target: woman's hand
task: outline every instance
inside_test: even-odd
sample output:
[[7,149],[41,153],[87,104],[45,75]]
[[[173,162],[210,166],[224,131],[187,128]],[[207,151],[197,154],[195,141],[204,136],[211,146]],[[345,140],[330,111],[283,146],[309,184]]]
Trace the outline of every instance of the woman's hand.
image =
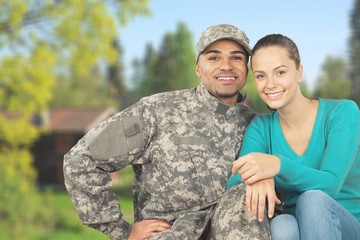
[[130,235],[128,239],[131,240],[144,240],[150,238],[154,236],[158,233],[167,230],[171,228],[171,224],[170,224],[163,220],[153,219],[148,219],[150,220],[145,220],[138,222],[134,223],[132,226],[132,230]]
[[250,153],[234,161],[232,169],[232,174],[235,175],[238,171],[242,179],[245,184],[252,184],[260,180],[265,179],[272,178],[277,175],[280,169],[280,160],[278,156],[268,154],[260,153]]
[[268,215],[269,219],[273,217],[275,210],[275,204],[280,204],[281,202],[276,195],[274,179],[270,177],[269,179],[261,180],[251,185],[247,185],[246,194],[246,205],[249,210],[255,219],[261,222],[263,221],[266,209],[266,202],[267,200]]

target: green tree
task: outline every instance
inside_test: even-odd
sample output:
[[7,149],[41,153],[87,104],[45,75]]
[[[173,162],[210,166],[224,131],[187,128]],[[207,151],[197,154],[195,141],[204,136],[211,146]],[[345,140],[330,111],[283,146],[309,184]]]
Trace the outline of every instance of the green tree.
[[138,61],[138,67],[135,72],[135,73],[138,77],[137,83],[138,89],[139,90],[141,94],[149,95],[160,91],[159,88],[159,84],[158,75],[157,77],[158,70],[156,67],[156,65],[158,61],[158,54],[155,49],[151,43],[146,44],[145,52],[145,56],[143,60],[144,61]]
[[[51,42],[59,57],[58,72],[58,76],[59,80],[53,103],[57,105],[116,105],[118,98],[114,99],[109,98],[109,92],[114,94],[114,86],[121,87],[120,92],[124,90],[124,84],[117,82],[123,79],[120,71],[123,69],[118,67],[122,65],[120,60],[121,48],[116,40],[118,35],[118,21],[114,16],[112,11],[115,7],[120,9],[127,8],[132,9],[130,6],[131,1],[117,1],[115,2],[126,6],[108,5],[103,1],[70,1],[70,3],[65,5],[53,15],[57,22],[57,25],[53,27],[53,33],[55,40]],[[68,93],[66,97],[62,96],[64,92]],[[108,76],[117,78],[109,80]],[[108,74],[110,69],[111,75]]]
[[174,57],[176,58],[176,64],[173,68],[173,74],[171,77],[172,89],[182,89],[196,86],[199,82],[197,77],[195,73],[195,61],[196,63],[193,44],[193,38],[191,32],[187,28],[185,24],[180,22],[177,26],[176,33],[175,31],[174,38],[175,45],[172,53],[170,50],[170,54],[175,54],[174,56],[169,55],[169,58]]
[[317,80],[317,82],[314,94],[315,96],[323,98],[336,98],[334,99],[348,98],[350,97],[351,89],[350,82],[347,76],[347,65],[345,60],[341,58],[327,57],[322,67],[322,73]]
[[[108,84],[108,91],[111,98],[116,100],[116,102],[120,102],[121,96],[124,92],[126,88],[125,86],[124,67],[123,63],[122,62],[119,57],[115,62],[111,64],[107,67],[107,71],[106,80]],[[123,50],[119,42],[117,41],[113,41],[114,48],[116,48],[119,56],[122,56]]]
[[[0,108],[4,110],[0,116],[0,174],[1,178],[0,185],[0,219],[0,239],[26,239],[26,236],[31,234],[37,230],[45,227],[48,228],[52,227],[51,215],[44,198],[39,195],[35,186],[36,174],[32,166],[32,157],[29,150],[31,144],[40,134],[40,129],[30,123],[32,115],[40,111],[46,107],[51,97],[51,89],[56,81],[50,72],[54,69],[55,58],[51,50],[43,47],[34,47],[28,56],[19,57],[18,55],[4,56],[0,62],[0,83]],[[48,79],[41,76],[50,76]]]
[[[149,11],[146,6],[147,0],[131,0],[127,1],[117,0],[104,1],[100,0],[72,0],[46,1],[0,0],[0,4],[2,11],[0,19],[0,30],[1,36],[0,41],[8,46],[7,49],[15,49],[22,54],[26,54],[34,47],[41,45],[51,49],[56,58],[56,67],[53,72],[56,77],[56,83],[52,105],[115,105],[117,101],[109,99],[109,94],[113,85],[108,78],[109,67],[120,66],[121,57],[119,48],[115,43],[118,36],[118,27],[126,24],[127,20],[138,14],[148,15]],[[123,83],[117,86],[124,87]],[[118,72],[118,76],[123,73]]]
[[350,20],[351,36],[349,40],[350,58],[350,63],[351,67],[350,71],[351,89],[351,98],[355,100],[360,107],[360,0],[354,0],[354,6],[352,12],[350,16]]
[[138,89],[141,93],[146,95],[155,93],[192,87],[198,84],[197,77],[195,73],[195,56],[192,35],[184,23],[178,23],[175,33],[168,32],[164,36],[158,52],[155,49],[151,44],[146,45],[145,55],[143,61],[136,60],[135,62],[137,69],[136,77],[132,78],[138,78],[137,85]]
[[[137,14],[148,14],[147,0],[113,0],[109,1],[83,0],[34,1],[26,0],[0,0],[0,150],[0,220],[0,239],[50,239],[49,233],[54,226],[53,218],[55,210],[49,207],[46,197],[39,193],[36,187],[36,173],[32,166],[32,157],[29,149],[34,141],[45,129],[32,124],[31,120],[34,115],[40,113],[47,108],[51,101],[55,90],[62,93],[54,97],[59,100],[66,98],[72,104],[88,103],[95,104],[103,104],[107,100],[103,95],[114,92],[113,88],[122,87],[121,70],[121,49],[114,42],[118,35],[118,27]],[[95,101],[95,96],[101,99]]]

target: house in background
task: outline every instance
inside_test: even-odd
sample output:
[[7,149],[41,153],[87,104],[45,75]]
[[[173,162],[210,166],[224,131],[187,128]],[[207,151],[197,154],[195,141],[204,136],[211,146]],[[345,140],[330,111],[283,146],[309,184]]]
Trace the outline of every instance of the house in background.
[[44,115],[36,119],[36,124],[44,125],[47,129],[47,133],[40,136],[40,138],[33,144],[32,151],[34,159],[34,165],[38,174],[38,182],[40,186],[49,185],[63,187],[63,160],[64,154],[68,152],[89,130],[114,114],[115,114],[115,110],[110,108],[100,107],[62,107],[51,109]]

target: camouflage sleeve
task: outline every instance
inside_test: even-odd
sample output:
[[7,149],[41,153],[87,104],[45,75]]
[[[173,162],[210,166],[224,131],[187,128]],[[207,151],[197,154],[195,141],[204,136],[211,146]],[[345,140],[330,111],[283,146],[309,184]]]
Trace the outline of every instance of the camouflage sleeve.
[[64,173],[65,185],[67,190],[83,224],[90,226],[106,234],[113,239],[119,239],[119,236],[127,236],[131,230],[130,225],[122,218],[119,202],[116,194],[112,191],[111,172],[119,170],[138,158],[144,150],[147,142],[151,137],[149,136],[151,124],[144,124],[144,119],[152,117],[143,114],[142,109],[148,109],[138,104],[110,118],[93,129],[82,138],[64,157]]

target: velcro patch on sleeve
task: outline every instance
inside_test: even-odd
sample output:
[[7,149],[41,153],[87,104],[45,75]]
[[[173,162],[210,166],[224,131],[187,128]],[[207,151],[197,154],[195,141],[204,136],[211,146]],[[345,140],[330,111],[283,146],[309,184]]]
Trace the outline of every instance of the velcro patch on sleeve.
[[88,142],[92,156],[95,159],[103,160],[121,155],[123,155],[136,148],[142,147],[144,144],[144,139],[141,133],[141,123],[139,117],[128,117],[130,118],[125,118],[118,121],[111,122],[102,128],[97,130],[93,135],[89,136]]

